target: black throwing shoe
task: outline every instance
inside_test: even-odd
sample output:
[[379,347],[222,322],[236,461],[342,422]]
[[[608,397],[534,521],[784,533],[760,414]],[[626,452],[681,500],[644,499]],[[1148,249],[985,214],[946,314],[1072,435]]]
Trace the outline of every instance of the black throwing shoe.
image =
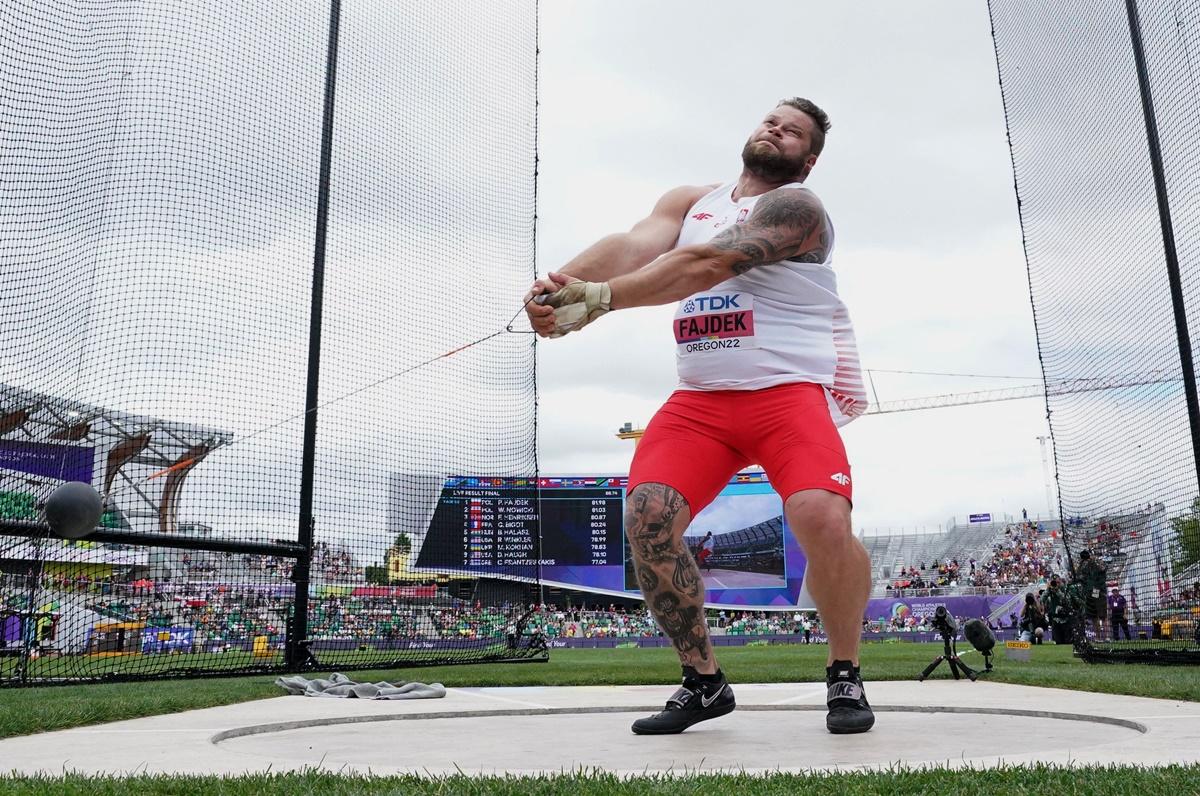
[[652,716],[634,721],[632,731],[636,734],[678,734],[696,723],[728,714],[734,710],[736,704],[733,692],[722,673],[719,681],[712,683],[702,681],[694,669],[685,668],[682,685],[667,702],[664,710]]
[[827,729],[833,734],[849,734],[865,732],[871,729],[876,719],[865,696],[861,677],[850,661],[835,661],[827,670],[827,705],[829,711],[827,715]]

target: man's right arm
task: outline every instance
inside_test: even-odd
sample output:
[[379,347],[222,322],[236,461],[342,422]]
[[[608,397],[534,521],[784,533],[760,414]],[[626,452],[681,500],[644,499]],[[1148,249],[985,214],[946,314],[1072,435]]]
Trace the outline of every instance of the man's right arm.
[[685,186],[671,190],[660,198],[649,216],[635,224],[630,231],[607,236],[585,250],[552,275],[536,281],[524,298],[526,312],[534,331],[543,336],[549,335],[556,328],[553,307],[532,302],[534,296],[556,292],[560,288],[563,275],[589,282],[605,282],[612,278],[636,271],[674,247],[689,209],[715,186],[704,186]]
[[571,260],[556,272],[586,281],[600,282],[637,270],[671,249],[677,240],[687,211],[701,198],[711,190],[713,186],[685,186],[669,191],[659,199],[649,216],[637,223],[627,232],[610,235],[600,240]]

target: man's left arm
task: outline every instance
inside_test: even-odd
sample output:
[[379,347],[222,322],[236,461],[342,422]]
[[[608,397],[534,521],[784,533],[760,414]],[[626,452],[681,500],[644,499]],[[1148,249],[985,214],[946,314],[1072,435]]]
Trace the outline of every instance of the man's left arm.
[[831,240],[825,210],[817,197],[806,189],[774,189],[761,197],[745,223],[731,225],[707,243],[681,247],[664,254],[635,272],[614,278],[609,283],[612,292],[611,307],[617,309],[673,303],[754,268],[789,260],[820,263],[825,260]]
[[814,194],[805,189],[774,189],[763,195],[746,221],[729,227],[707,243],[681,247],[667,252],[634,272],[617,276],[606,282],[583,282],[564,275],[557,278],[566,280],[555,293],[537,297],[538,302],[554,307],[555,329],[549,336],[557,337],[582,328],[610,310],[673,303],[757,267],[770,265],[785,260],[821,263],[827,258],[831,237],[824,208]]

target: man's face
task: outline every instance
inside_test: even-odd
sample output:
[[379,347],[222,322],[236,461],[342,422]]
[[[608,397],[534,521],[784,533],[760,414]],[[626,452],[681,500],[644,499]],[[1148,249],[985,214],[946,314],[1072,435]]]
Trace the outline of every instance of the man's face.
[[816,163],[816,156],[811,153],[816,122],[808,114],[789,106],[779,106],[769,113],[750,136],[743,149],[742,156],[745,167],[758,176],[771,181],[802,181]]

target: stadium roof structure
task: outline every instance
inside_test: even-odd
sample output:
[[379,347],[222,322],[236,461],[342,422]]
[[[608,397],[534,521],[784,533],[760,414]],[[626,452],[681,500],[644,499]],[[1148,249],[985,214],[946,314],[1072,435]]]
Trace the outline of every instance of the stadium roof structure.
[[112,410],[0,383],[0,438],[13,438],[39,442],[125,440],[146,433],[154,435],[146,457],[156,457],[152,463],[157,464],[170,457],[169,449],[185,449],[202,443],[213,448],[233,442],[232,432]]
[[[158,518],[161,531],[175,531],[175,499],[189,470],[211,452],[234,441],[232,432],[109,409],[78,401],[0,383],[0,442],[90,445],[104,453],[102,494],[111,494],[115,480],[121,479],[120,492],[133,492],[141,498],[142,509],[125,508],[126,515]],[[157,498],[145,486],[146,475],[169,470]],[[26,485],[38,486],[37,478],[25,478]]]

